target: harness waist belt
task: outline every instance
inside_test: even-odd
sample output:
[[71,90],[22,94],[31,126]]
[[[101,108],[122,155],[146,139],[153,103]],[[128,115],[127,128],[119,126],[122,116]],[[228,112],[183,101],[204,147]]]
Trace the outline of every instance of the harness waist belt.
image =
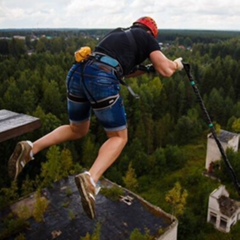
[[117,60],[106,55],[95,54],[93,55],[96,60],[103,63],[107,64],[115,68],[118,66],[119,66],[119,64]]
[[98,53],[97,54],[96,52],[92,54],[92,56],[95,60],[99,62],[107,65],[114,68],[119,74],[122,74],[122,68],[118,61],[115,59],[111,57],[104,54]]
[[113,68],[115,71],[115,73],[119,80],[121,84],[125,85],[133,96],[138,99],[139,97],[138,95],[134,93],[134,92],[131,88],[123,79],[123,71],[121,66],[117,60],[109,56],[102,53],[94,52],[93,52],[90,58],[96,60],[96,61],[104,64],[108,66]]

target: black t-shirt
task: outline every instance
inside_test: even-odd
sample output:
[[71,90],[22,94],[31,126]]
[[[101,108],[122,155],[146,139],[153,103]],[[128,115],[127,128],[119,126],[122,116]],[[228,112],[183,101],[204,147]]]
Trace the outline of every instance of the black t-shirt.
[[160,50],[160,47],[156,39],[144,29],[139,27],[135,27],[130,29],[131,32],[135,41],[130,41],[125,32],[124,29],[118,28],[109,33],[99,44],[94,51],[103,53],[117,60],[121,64],[123,71],[123,75],[127,75],[132,70],[134,66],[140,64],[148,58],[149,58],[150,53],[156,50]]

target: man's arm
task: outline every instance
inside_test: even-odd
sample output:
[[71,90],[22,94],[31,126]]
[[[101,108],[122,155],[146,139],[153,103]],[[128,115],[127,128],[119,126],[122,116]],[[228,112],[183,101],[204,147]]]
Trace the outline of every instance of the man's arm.
[[150,60],[152,63],[155,69],[158,73],[164,77],[171,77],[174,73],[183,69],[183,65],[181,61],[182,59],[183,58],[178,58],[173,61],[167,58],[162,52],[157,50],[158,51],[153,51],[150,55]]
[[152,64],[147,64],[149,65],[139,65],[135,66],[131,73],[126,76],[126,78],[136,77],[146,73],[156,73],[156,71],[153,66]]

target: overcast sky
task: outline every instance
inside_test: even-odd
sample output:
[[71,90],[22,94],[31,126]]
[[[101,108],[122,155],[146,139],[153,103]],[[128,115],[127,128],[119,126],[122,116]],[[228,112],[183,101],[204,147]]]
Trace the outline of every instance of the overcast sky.
[[105,28],[126,27],[130,26],[132,22],[142,16],[149,16],[155,19],[159,29],[198,29],[221,30],[240,30],[240,0],[42,0],[38,1],[30,0],[0,0],[0,29],[13,28]]

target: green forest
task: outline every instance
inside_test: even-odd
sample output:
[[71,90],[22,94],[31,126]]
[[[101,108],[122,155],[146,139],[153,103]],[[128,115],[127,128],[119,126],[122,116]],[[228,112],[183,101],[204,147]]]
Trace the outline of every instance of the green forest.
[[[131,95],[126,87],[122,86],[121,93],[124,99],[128,119],[129,131],[129,140],[127,145],[116,163],[108,170],[104,176],[112,181],[124,186],[138,194],[151,203],[176,216],[179,222],[178,231],[178,240],[237,240],[240,235],[240,222],[233,226],[230,233],[224,233],[220,232],[207,222],[208,195],[221,184],[226,185],[232,199],[239,200],[239,196],[223,161],[220,160],[221,169],[215,173],[219,181],[204,176],[207,136],[210,131],[207,122],[185,71],[177,72],[172,78],[164,78],[158,75],[146,74],[140,77],[128,79],[127,82],[141,98],[137,100]],[[59,29],[25,30],[0,30],[0,108],[31,115],[40,118],[42,122],[41,128],[29,134],[1,143],[0,148],[1,163],[0,170],[1,174],[0,183],[0,205],[2,210],[21,197],[32,192],[49,186],[53,183],[88,168],[94,160],[100,146],[106,139],[105,133],[94,117],[92,117],[91,130],[87,137],[81,141],[69,142],[46,150],[37,155],[22,172],[17,183],[12,183],[7,174],[7,162],[17,142],[28,139],[33,141],[51,131],[62,124],[68,124],[66,96],[66,76],[74,60],[74,52],[82,46],[89,46],[93,49],[99,41],[108,30],[104,29],[84,30]],[[194,78],[210,116],[216,128],[220,128],[231,132],[240,133],[240,32],[231,32],[168,30],[162,30],[158,39],[161,44],[162,52],[169,58],[173,60],[178,57],[182,57],[183,61],[190,64]],[[229,150],[227,154],[239,180],[240,178],[240,153],[235,153]],[[169,197],[174,190],[179,190],[182,197],[182,204],[175,204]],[[12,37],[16,35],[26,36],[22,38]]]

